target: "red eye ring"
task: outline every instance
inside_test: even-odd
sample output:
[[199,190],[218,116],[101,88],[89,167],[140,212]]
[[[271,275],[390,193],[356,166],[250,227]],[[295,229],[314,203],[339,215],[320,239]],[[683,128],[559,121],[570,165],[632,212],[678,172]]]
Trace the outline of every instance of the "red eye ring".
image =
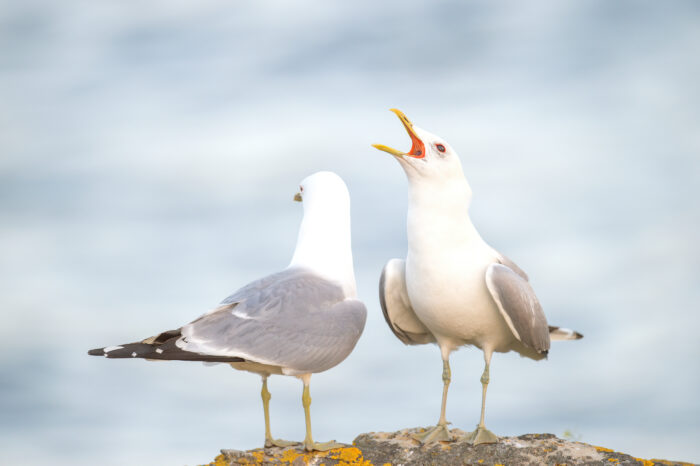
[[441,144],[437,144],[436,146],[437,150],[443,153],[447,150],[446,149],[445,146]]

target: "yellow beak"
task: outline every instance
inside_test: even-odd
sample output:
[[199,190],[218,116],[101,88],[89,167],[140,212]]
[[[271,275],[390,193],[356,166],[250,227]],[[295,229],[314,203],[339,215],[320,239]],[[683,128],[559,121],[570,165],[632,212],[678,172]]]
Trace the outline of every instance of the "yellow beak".
[[302,197],[300,193],[296,193],[294,197],[293,196],[293,200],[298,202],[302,202]]
[[412,144],[411,150],[408,152],[402,152],[382,144],[373,144],[373,147],[398,157],[402,157],[406,155],[416,158],[423,158],[425,154],[424,144],[418,136],[413,128],[412,122],[398,109],[389,109],[397,115],[411,138]]

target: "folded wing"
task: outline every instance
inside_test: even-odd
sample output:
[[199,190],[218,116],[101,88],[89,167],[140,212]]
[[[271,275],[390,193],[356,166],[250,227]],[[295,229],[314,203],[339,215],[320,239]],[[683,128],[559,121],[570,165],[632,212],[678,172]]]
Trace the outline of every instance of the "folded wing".
[[380,302],[384,317],[392,332],[406,345],[414,345],[430,343],[436,341],[433,335],[418,318],[411,306],[407,291],[405,279],[405,260],[391,259],[385,266],[380,277],[379,290]]
[[505,265],[494,263],[487,268],[486,275],[486,284],[496,304],[514,336],[523,344],[541,354],[546,354],[550,346],[549,328],[542,308],[532,288],[526,279]]
[[277,366],[288,369],[288,373],[320,372],[335,366],[349,355],[362,333],[366,319],[366,308],[360,301],[345,298],[342,288],[336,283],[329,281],[305,269],[293,268],[264,278],[248,285],[229,297],[217,309],[182,327],[182,336],[177,342],[177,346],[186,351],[225,357],[234,356],[259,363]]

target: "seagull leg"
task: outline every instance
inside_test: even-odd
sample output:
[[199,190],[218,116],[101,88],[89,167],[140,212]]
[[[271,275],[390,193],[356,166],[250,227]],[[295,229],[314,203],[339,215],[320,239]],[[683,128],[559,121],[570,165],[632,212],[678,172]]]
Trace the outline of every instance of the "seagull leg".
[[311,402],[310,389],[309,391],[310,373],[300,377],[304,384],[302,403],[305,411],[306,433],[304,441],[304,448],[308,451],[326,451],[331,449],[344,447],[345,445],[333,441],[322,443],[317,443],[313,441],[311,427],[310,408]]
[[300,442],[292,442],[283,440],[275,439],[272,436],[270,430],[269,402],[271,398],[271,395],[267,388],[267,376],[262,376],[263,382],[261,394],[263,402],[265,425],[265,441],[264,446],[267,448],[275,446],[280,447],[285,447],[297,444]]
[[448,389],[451,379],[451,372],[449,364],[449,355],[445,358],[443,358],[443,372],[442,376],[443,382],[443,391],[441,409],[441,414],[437,425],[421,433],[412,435],[414,438],[424,444],[437,441],[451,441],[452,438],[447,427],[448,423],[446,420],[446,404]]
[[485,367],[480,380],[482,384],[482,401],[480,422],[479,423],[474,431],[467,435],[467,440],[474,445],[486,443],[498,443],[498,437],[486,428],[484,423],[485,413],[485,404],[487,388],[490,379],[489,374],[490,360],[492,355],[491,351],[484,351]]

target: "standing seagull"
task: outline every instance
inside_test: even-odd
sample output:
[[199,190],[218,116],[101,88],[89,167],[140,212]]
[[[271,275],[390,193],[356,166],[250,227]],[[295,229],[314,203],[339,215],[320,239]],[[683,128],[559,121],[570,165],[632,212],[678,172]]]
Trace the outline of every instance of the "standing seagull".
[[140,358],[152,360],[180,360],[230,363],[233,368],[259,374],[262,378],[262,395],[265,423],[265,446],[288,446],[296,443],[273,439],[270,432],[269,411],[270,394],[267,389],[267,378],[273,374],[296,376],[304,382],[302,401],[305,413],[306,433],[303,445],[306,450],[329,450],[343,445],[333,442],[315,443],[312,438],[310,415],[311,400],[309,386],[311,374],[328,370],[343,361],[354,348],[363,330],[366,319],[366,307],[357,298],[351,249],[350,202],[348,190],[340,177],[332,172],[318,172],[304,179],[294,200],[303,202],[304,213],[293,258],[287,269],[250,283],[222,301],[219,306],[179,329],[167,331],[138,342],[90,350],[88,354],[116,358]]
[[463,345],[475,345],[484,352],[485,368],[481,377],[482,389],[481,419],[476,429],[467,438],[474,444],[498,442],[498,437],[486,429],[484,422],[486,392],[489,381],[489,367],[493,352],[515,351],[536,361],[546,357],[552,340],[580,339],[582,335],[567,329],[548,326],[545,316],[525,273],[514,263],[491,247],[481,237],[468,216],[471,193],[457,154],[444,140],[413,125],[401,111],[392,109],[402,122],[413,143],[408,154],[383,145],[373,145],[378,149],[392,154],[404,169],[409,183],[409,202],[407,220],[408,250],[406,260],[392,259],[384,267],[379,284],[380,300],[385,319],[394,333],[404,344],[413,345],[435,342],[440,347],[443,363],[443,392],[440,418],[436,426],[415,437],[424,443],[451,439],[445,415],[447,394],[450,378],[449,354]]

